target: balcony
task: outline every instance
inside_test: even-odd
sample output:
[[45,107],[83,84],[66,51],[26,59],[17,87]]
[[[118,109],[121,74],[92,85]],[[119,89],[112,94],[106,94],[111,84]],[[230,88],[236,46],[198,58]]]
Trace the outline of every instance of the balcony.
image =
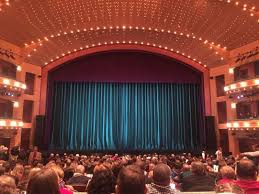
[[226,124],[226,128],[228,128],[230,130],[258,130],[259,128],[259,118],[252,118],[254,119],[238,120],[230,121],[227,123]]
[[18,129],[22,128],[24,124],[23,123],[21,120],[11,119],[0,119],[0,129]]
[[237,82],[229,85],[226,85],[224,88],[224,90],[227,94],[238,93],[243,91],[256,90],[259,88],[259,78],[253,78],[255,79],[251,79],[244,81]]
[[5,96],[12,96],[12,97],[16,96],[16,97],[21,95],[21,94],[26,88],[26,84],[23,83],[15,80],[3,77],[0,77],[0,95]]

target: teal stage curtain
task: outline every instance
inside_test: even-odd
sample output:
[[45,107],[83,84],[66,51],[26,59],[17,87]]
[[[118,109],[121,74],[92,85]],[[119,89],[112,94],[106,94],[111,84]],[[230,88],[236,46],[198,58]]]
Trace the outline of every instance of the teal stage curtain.
[[52,110],[52,135],[51,142],[52,148],[67,150],[89,150],[93,151],[114,150],[126,150],[130,151],[139,150],[190,150],[199,149],[201,142],[201,134],[204,127],[203,120],[203,114],[201,92],[200,84],[180,84],[158,83],[76,83],[56,82],[53,89]]

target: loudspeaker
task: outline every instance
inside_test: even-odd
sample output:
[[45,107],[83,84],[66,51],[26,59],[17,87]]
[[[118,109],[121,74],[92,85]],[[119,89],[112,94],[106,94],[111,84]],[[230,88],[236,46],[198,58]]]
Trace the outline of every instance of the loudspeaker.
[[215,123],[215,117],[213,116],[206,116],[205,119],[205,123],[206,139],[206,147],[208,151],[215,151],[217,148],[216,138]]
[[34,145],[39,147],[40,150],[44,149],[45,145],[44,147],[44,142],[45,132],[44,134],[45,128],[45,115],[37,115],[36,117],[35,126],[34,141]]

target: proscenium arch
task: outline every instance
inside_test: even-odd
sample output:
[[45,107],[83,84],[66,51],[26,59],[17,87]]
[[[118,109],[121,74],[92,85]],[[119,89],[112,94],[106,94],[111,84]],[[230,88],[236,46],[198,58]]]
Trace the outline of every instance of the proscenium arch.
[[211,115],[211,101],[210,97],[209,70],[202,65],[190,59],[176,53],[165,50],[159,48],[142,45],[104,45],[106,46],[101,46],[90,48],[72,53],[50,63],[42,68],[41,92],[40,95],[40,114],[45,116],[46,112],[47,91],[48,77],[48,72],[62,65],[67,62],[83,56],[90,55],[96,53],[108,51],[130,50],[141,51],[157,54],[163,55],[176,60],[185,64],[203,73],[203,85],[205,112],[206,115]]

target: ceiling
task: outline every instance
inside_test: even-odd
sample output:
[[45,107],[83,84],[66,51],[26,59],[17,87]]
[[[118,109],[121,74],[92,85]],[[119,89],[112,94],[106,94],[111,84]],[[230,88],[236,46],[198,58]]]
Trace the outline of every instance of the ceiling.
[[209,67],[224,64],[227,62],[228,51],[242,46],[254,41],[259,40],[259,0],[164,0],[0,0],[0,38],[23,48],[26,61],[36,65],[43,66],[70,53],[96,46],[116,44],[132,44],[152,46],[178,53]]

